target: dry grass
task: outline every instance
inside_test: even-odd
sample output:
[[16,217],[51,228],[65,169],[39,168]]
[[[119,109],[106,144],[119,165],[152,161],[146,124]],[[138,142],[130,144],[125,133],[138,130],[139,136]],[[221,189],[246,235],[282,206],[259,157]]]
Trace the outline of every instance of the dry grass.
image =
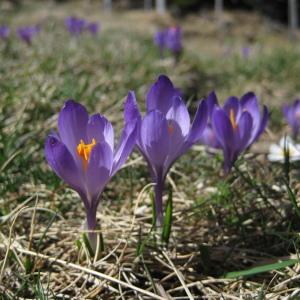
[[[21,24],[40,22],[44,28],[31,49],[13,39],[8,53],[1,45],[0,90],[0,261],[0,289],[3,299],[295,299],[299,296],[299,264],[239,279],[225,279],[226,273],[298,257],[300,224],[294,212],[283,182],[282,166],[269,165],[265,157],[270,138],[275,141],[284,130],[278,106],[296,96],[299,88],[299,47],[288,43],[285,28],[276,29],[259,16],[240,13],[226,14],[224,31],[220,31],[211,13],[188,17],[180,21],[185,33],[185,52],[180,63],[175,68],[171,57],[159,62],[157,51],[152,44],[152,34],[158,26],[176,22],[169,16],[160,20],[156,15],[142,12],[118,12],[110,16],[98,12],[94,3],[82,2],[57,6],[49,2],[42,5],[31,3],[25,10],[9,12],[4,18],[13,28]],[[161,242],[159,230],[151,231],[152,217],[149,193],[151,187],[146,165],[136,152],[105,190],[97,216],[105,242],[104,251],[92,258],[82,238],[85,215],[78,196],[64,185],[49,169],[43,157],[43,142],[50,129],[55,127],[58,112],[64,100],[70,97],[82,102],[92,111],[100,112],[108,117],[119,130],[122,125],[122,103],[128,89],[135,89],[142,109],[146,91],[159,73],[166,73],[183,90],[191,111],[195,111],[196,101],[214,88],[223,99],[231,94],[240,95],[250,89],[256,92],[264,103],[270,104],[272,113],[270,127],[260,143],[238,163],[239,168],[226,177],[222,173],[220,156],[208,155],[202,146],[197,146],[174,165],[167,180],[174,192],[174,216],[171,238],[168,246]],[[95,39],[87,37],[73,41],[64,30],[62,23],[65,16],[73,13],[94,20],[101,20],[103,25],[100,37]],[[291,186],[295,195],[299,196],[298,165],[291,170]],[[243,45],[252,47],[253,51],[249,60],[241,59],[240,50]],[[231,46],[231,55],[227,58],[223,52]],[[247,181],[240,176],[240,172],[246,176]]]

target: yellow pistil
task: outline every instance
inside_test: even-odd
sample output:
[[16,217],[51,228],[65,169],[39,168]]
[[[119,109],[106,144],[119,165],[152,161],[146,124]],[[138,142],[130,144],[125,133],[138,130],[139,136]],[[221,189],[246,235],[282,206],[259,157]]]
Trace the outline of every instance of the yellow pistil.
[[77,152],[80,157],[82,157],[83,163],[84,168],[86,169],[87,165],[90,155],[91,152],[93,148],[96,144],[96,141],[93,137],[92,141],[93,142],[89,144],[85,144],[83,140],[80,140],[80,142],[77,147]]
[[233,129],[237,129],[238,127],[237,123],[236,123],[234,111],[233,109],[230,109],[230,121],[232,125]]

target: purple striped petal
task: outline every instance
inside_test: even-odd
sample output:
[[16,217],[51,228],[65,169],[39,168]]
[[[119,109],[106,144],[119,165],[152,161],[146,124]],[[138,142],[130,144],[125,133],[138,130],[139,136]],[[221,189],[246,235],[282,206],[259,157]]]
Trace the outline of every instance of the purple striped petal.
[[263,132],[266,128],[268,123],[269,117],[269,112],[267,107],[265,106],[264,105],[262,119],[261,121],[258,129],[255,136],[253,137],[252,142],[256,141],[258,138]]
[[86,129],[88,121],[88,114],[84,106],[72,100],[66,101],[64,106],[59,114],[58,120],[58,124],[59,134],[62,141],[66,146],[76,161],[77,155],[77,146],[80,142],[81,139],[87,142],[87,138]]
[[218,149],[221,148],[220,144],[217,139],[214,131],[211,126],[212,125],[207,125],[207,126],[204,130],[202,135],[200,139],[200,143],[201,143],[208,146],[212,148]]
[[87,143],[91,143],[93,138],[94,139],[95,139],[97,143],[100,143],[105,142],[109,144],[111,148],[112,152],[114,149],[114,131],[112,126],[110,122],[103,116],[99,114],[97,114],[90,116],[90,117],[87,124]]
[[187,138],[187,142],[191,145],[198,142],[200,139],[207,124],[208,116],[208,110],[207,103],[204,99],[199,105],[193,122],[188,136]]
[[139,107],[138,107],[134,91],[129,91],[128,95],[124,104],[124,117],[125,123],[127,123],[133,121],[134,119],[141,120],[141,116],[140,114]]
[[61,178],[69,185],[80,194],[84,193],[85,189],[84,187],[82,175],[80,171],[77,167],[75,162],[71,154],[65,145],[56,138],[55,136],[49,135],[45,143],[45,155],[48,163],[58,176]]
[[160,111],[154,110],[147,114],[144,118],[141,125],[141,139],[143,150],[145,154],[148,158],[152,165],[158,168],[162,168],[169,153],[170,137],[168,130],[168,122],[164,115]]
[[180,97],[175,97],[174,96],[172,105],[166,115],[167,120],[172,120],[176,123],[177,123],[181,131],[182,136],[186,137],[189,132],[190,128],[190,117],[187,109],[185,105]]
[[218,108],[215,108],[213,112],[212,119],[212,126],[214,131],[215,131],[218,142],[222,145],[223,149],[225,148],[229,148],[231,149],[235,147],[234,143],[235,139],[232,125],[226,113],[222,110]]
[[241,107],[238,98],[231,96],[226,100],[224,105],[223,108],[226,112],[229,117],[231,113],[231,110],[234,114],[234,116],[236,123],[237,123],[239,119],[241,111]]
[[238,126],[240,137],[240,142],[238,146],[239,151],[241,152],[247,148],[251,143],[251,136],[253,125],[253,120],[249,112],[246,111],[242,113],[242,114],[239,121]]
[[166,114],[169,110],[172,105],[173,101],[173,97],[178,96],[180,94],[178,90],[174,88],[173,84],[172,83],[168,77],[164,75],[160,75],[158,79],[151,87],[148,93],[146,98],[146,102],[147,112],[149,112],[156,109],[160,111],[164,114]]
[[114,155],[114,161],[112,171],[112,176],[119,170],[122,165],[127,159],[133,150],[134,147],[136,143],[137,133],[138,128],[137,125],[138,123],[135,119],[133,122],[129,123],[126,124],[121,135],[121,137],[118,145]]
[[218,102],[216,94],[214,91],[211,91],[207,98],[206,103],[207,101],[208,115],[211,120],[212,114],[214,107],[219,105]]
[[86,182],[88,198],[89,203],[95,207],[97,207],[97,202],[98,204],[100,194],[107,183],[109,181],[113,162],[113,153],[111,148],[109,144],[105,142],[97,143],[92,150],[90,155],[86,172]]

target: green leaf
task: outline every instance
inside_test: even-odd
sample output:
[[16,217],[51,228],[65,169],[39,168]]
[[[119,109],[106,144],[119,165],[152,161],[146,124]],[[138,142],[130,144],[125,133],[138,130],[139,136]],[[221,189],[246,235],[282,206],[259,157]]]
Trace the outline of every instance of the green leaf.
[[33,268],[34,264],[34,262],[28,257],[26,257],[25,260],[24,265],[26,274],[30,274]]
[[89,239],[85,233],[84,232],[82,236],[83,240],[83,241],[85,245],[86,246],[89,253],[91,257],[94,257],[94,252],[90,244]]
[[208,273],[212,268],[212,264],[210,256],[211,250],[209,246],[207,245],[201,245],[199,246],[200,254],[201,262],[202,262],[205,273]]
[[82,246],[82,244],[80,240],[78,239],[76,240],[75,241],[75,245],[77,246],[78,250],[80,250]]
[[163,227],[162,234],[162,240],[167,244],[168,244],[171,231],[172,223],[173,202],[172,198],[172,189],[170,188],[167,202],[166,206],[166,210]]
[[257,274],[271,271],[281,269],[286,267],[291,266],[299,262],[299,260],[297,259],[288,259],[290,260],[285,260],[280,262],[264,265],[258,267],[254,267],[250,269],[241,271],[230,272],[225,274],[224,278],[235,278],[252,276]]
[[300,209],[297,203],[296,197],[294,193],[291,189],[288,183],[289,182],[285,182],[285,184],[287,188],[289,198],[292,203],[293,206],[298,217],[300,218]]
[[284,162],[283,167],[285,175],[285,177],[288,183],[289,183],[290,179],[290,154],[287,140],[287,136],[285,136],[284,139],[284,150],[283,148],[284,156]]
[[102,232],[99,233],[100,241],[100,252],[103,252],[105,247],[104,242],[104,240]]
[[154,193],[152,192],[150,192],[151,205],[152,209],[152,227],[155,227],[156,223],[156,213],[155,200]]

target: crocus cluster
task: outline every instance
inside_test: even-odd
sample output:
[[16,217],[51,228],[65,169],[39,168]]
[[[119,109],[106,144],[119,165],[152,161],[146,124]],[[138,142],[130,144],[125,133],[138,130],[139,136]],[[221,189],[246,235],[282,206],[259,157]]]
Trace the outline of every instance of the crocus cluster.
[[209,119],[208,124],[201,139],[202,143],[214,148],[223,150],[224,160],[224,169],[227,174],[231,169],[238,156],[254,142],[256,141],[266,128],[269,117],[268,109],[265,105],[261,114],[257,98],[254,93],[248,92],[239,99],[233,96],[227,99],[223,107],[219,106],[216,94],[213,92],[207,97],[207,103],[209,115]]
[[175,57],[177,60],[183,49],[182,42],[182,32],[180,26],[174,26],[163,30],[157,31],[154,36],[154,43],[158,46],[160,53],[161,57],[163,57],[166,49],[169,49]]
[[292,130],[293,136],[296,139],[299,132],[300,126],[300,100],[298,99],[297,99],[290,105],[284,105],[283,108],[283,113],[285,118],[287,122],[290,126]]
[[10,32],[10,30],[8,26],[4,25],[0,26],[0,38],[3,40],[7,40],[9,36]]
[[31,26],[27,26],[19,27],[17,30],[17,34],[20,39],[28,45],[31,45],[32,43],[32,39],[37,35],[40,30],[39,26],[38,25],[35,25]]
[[[265,106],[261,117],[256,97],[253,93],[247,93],[240,100],[234,97],[230,97],[221,108],[218,102],[214,91],[208,97],[200,102],[194,119],[191,124],[190,116],[179,89],[176,88],[167,76],[161,75],[158,79],[150,88],[146,96],[146,114],[142,117],[133,91],[129,91],[124,107],[124,115],[125,123],[118,147],[114,148],[114,133],[111,123],[102,115],[96,114],[89,117],[85,107],[72,100],[67,100],[59,115],[58,122],[58,134],[52,132],[48,137],[45,144],[45,154],[49,164],[58,176],[80,195],[86,211],[88,229],[93,232],[96,228],[96,213],[100,200],[102,191],[111,178],[120,168],[136,145],[147,163],[155,191],[156,226],[162,226],[164,217],[163,194],[166,176],[174,162],[196,143],[201,141],[213,147],[223,149],[225,169],[228,172],[240,153],[248,147],[258,138],[265,128],[268,120],[268,111]],[[95,236],[91,231],[89,236],[92,242]]]
[[65,25],[70,34],[74,36],[78,36],[82,34],[83,32],[87,31],[91,33],[92,35],[96,35],[98,33],[99,29],[99,24],[96,22],[90,22],[84,19],[75,17],[74,16],[70,16],[65,19]]

